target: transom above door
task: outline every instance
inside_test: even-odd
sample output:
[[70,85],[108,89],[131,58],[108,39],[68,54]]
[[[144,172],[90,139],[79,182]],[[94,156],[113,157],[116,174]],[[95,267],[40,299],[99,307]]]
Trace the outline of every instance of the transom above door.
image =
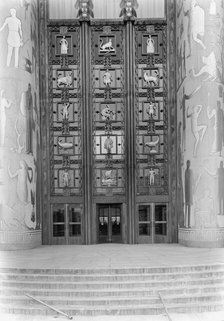
[[121,223],[122,217],[121,204],[99,204],[98,207],[98,217],[97,215],[98,223],[98,242],[101,243],[121,243],[122,241],[122,232],[121,227],[122,227]]
[[167,204],[156,204],[152,203],[150,204],[144,204],[138,205],[138,243],[164,243],[168,242],[168,215]]

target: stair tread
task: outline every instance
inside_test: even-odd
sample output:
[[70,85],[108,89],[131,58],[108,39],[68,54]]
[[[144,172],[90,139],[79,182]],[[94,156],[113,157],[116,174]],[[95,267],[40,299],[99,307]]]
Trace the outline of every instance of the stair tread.
[[[74,281],[64,281],[59,279],[59,280],[50,280],[43,281],[45,285],[46,284],[96,284],[132,284],[141,283],[139,284],[146,283],[157,283],[162,282],[167,283],[172,282],[176,282],[175,277],[174,279],[160,280],[153,280],[155,279],[149,280],[111,280],[110,282],[106,281],[80,281],[82,282]],[[203,277],[196,279],[190,279],[182,278],[184,279],[179,279],[178,282],[201,281],[216,280],[224,281],[224,277],[222,278],[219,277],[215,278],[212,276],[210,277]],[[40,284],[40,280],[0,280],[0,284],[9,283],[15,283],[36,284]]]
[[[61,305],[56,305],[58,306],[53,306],[53,307],[63,311],[75,309],[74,310],[80,309],[91,310],[101,309],[102,310],[114,309],[118,310],[118,305],[107,305],[106,307],[101,305],[97,306],[98,305],[88,306],[88,307],[80,305],[71,305],[67,306]],[[170,303],[166,304],[167,309],[176,307],[189,306],[208,306],[208,301],[203,301],[205,302],[190,302]],[[141,308],[159,308],[163,307],[162,302],[157,303],[159,304],[154,304],[154,302],[152,307],[149,306],[149,304],[140,304],[137,306],[133,307],[133,305],[130,306],[134,308],[134,309]],[[37,306],[27,305],[22,306],[18,304],[14,304],[10,306],[13,308],[21,308],[23,307],[30,310],[39,308],[37,304]],[[211,302],[213,306],[215,304],[220,305],[220,301],[215,300]],[[126,309],[127,307],[131,308],[127,305],[121,305],[120,304],[119,309]],[[1,303],[0,302],[0,307],[4,307],[6,306]],[[39,307],[47,307],[39,303]],[[223,308],[224,310],[224,306],[223,304]]]
[[157,277],[164,276],[180,276],[187,275],[192,276],[190,275],[209,274],[224,274],[224,268],[223,266],[223,270],[213,271],[209,270],[205,271],[187,271],[183,273],[182,271],[177,272],[173,273],[174,272],[160,273],[132,273],[120,274],[116,273],[106,274],[76,274],[72,273],[66,274],[44,273],[37,273],[33,274],[27,273],[5,273],[0,271],[0,277],[3,276],[20,276],[24,277],[24,276],[37,278],[38,277],[53,277],[57,278],[58,277],[62,278],[64,277],[87,278],[91,278],[91,277],[95,278],[100,277],[98,278],[105,277],[134,277],[138,276],[143,277],[154,277],[159,276]]

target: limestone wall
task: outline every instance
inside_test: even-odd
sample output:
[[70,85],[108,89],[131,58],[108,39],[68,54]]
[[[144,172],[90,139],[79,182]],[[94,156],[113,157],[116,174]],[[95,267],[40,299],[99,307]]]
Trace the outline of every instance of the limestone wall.
[[40,151],[40,120],[39,87],[38,16],[38,7],[37,0],[10,0],[0,2],[0,46],[1,50],[0,71],[0,92],[1,96],[0,107],[0,213],[0,231],[1,249],[27,248],[35,246],[41,243],[41,226],[39,209],[37,205],[39,202],[37,198],[39,185],[37,177],[37,167],[39,163]]

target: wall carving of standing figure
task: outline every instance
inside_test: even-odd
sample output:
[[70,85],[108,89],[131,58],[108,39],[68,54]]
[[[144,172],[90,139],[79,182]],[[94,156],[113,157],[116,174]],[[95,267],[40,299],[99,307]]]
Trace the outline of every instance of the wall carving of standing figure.
[[33,179],[33,169],[27,165],[26,161],[25,160],[21,160],[19,163],[20,167],[13,173],[11,173],[10,166],[8,166],[8,173],[10,178],[14,178],[17,177],[17,185],[16,187],[17,195],[19,199],[22,203],[28,203],[28,182],[31,183]]
[[10,108],[12,104],[12,101],[5,98],[5,90],[1,90],[0,95],[0,129],[1,137],[0,135],[1,146],[3,146],[5,141],[6,123],[6,109]]
[[205,30],[205,16],[204,9],[203,9],[198,5],[196,0],[191,0],[190,9],[186,11],[185,11],[184,15],[188,17],[188,35],[189,53],[189,57],[192,53],[192,40],[193,40],[197,43],[205,50],[206,48],[202,40],[200,39],[204,36]]
[[[187,118],[191,118],[191,129],[195,139],[193,155],[196,156],[199,142],[202,143],[207,127],[206,125],[199,125],[198,123],[198,119],[202,109],[202,105],[197,105],[193,107],[193,111],[191,112],[189,112],[189,108],[188,106],[187,114]],[[200,134],[201,131],[201,136]]]
[[191,228],[191,207],[193,204],[193,180],[194,180],[193,176],[193,172],[191,168],[190,169],[191,164],[190,160],[187,160],[186,164],[185,175],[185,227]]
[[8,27],[8,35],[7,42],[8,46],[7,59],[7,67],[9,67],[11,62],[12,54],[14,48],[15,56],[15,68],[18,68],[19,56],[19,49],[23,44],[21,21],[16,16],[16,11],[13,7],[10,11],[11,17],[7,17],[0,30],[1,32],[7,25]]

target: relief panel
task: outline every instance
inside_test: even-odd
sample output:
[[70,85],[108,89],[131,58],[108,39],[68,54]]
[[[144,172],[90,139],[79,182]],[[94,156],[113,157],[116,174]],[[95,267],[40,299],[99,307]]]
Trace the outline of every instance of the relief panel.
[[59,195],[63,196],[76,195],[80,195],[82,186],[82,153],[81,130],[81,113],[80,90],[80,31],[78,26],[55,26],[51,25],[49,29],[49,36],[50,40],[49,51],[49,65],[50,70],[49,89],[49,101],[50,133],[49,132],[50,142],[49,146],[51,175],[51,195]]
[[92,24],[92,51],[91,61],[92,83],[92,108],[93,130],[93,189],[95,195],[113,195],[124,194],[125,190],[125,173],[124,169],[125,163],[125,129],[124,82],[124,35],[123,26],[119,25],[115,25],[101,26]]
[[136,76],[135,80],[136,86],[136,130],[137,170],[136,174],[137,190],[137,195],[163,195],[168,194],[168,139],[168,126],[167,97],[167,91],[166,68],[167,64],[166,57],[166,26],[162,24],[146,25],[140,24],[135,27],[136,53],[135,61],[136,63]]

